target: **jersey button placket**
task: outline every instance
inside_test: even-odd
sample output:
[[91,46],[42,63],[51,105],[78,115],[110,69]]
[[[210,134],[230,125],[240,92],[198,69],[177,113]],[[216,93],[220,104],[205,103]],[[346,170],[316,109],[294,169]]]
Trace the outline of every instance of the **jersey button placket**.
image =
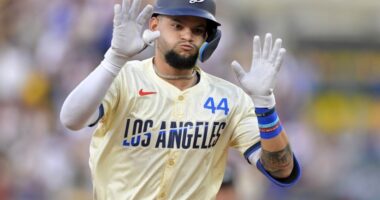
[[166,164],[162,182],[161,181],[160,192],[158,198],[159,199],[167,199],[167,195],[166,197],[168,191],[167,190],[169,189],[172,182],[173,176],[173,167],[175,166],[177,157],[178,157],[178,152],[177,152],[174,150],[170,150],[167,156]]
[[174,167],[174,166],[176,163],[177,158],[178,156],[178,152],[174,150],[173,149],[170,153],[169,158],[167,161],[167,164],[169,168]]
[[168,160],[168,163],[169,167],[173,167],[175,164],[175,160],[171,158]]
[[163,191],[161,194],[160,192],[159,199],[161,200],[165,199],[166,195],[165,191],[164,193]]
[[175,103],[175,117],[180,120],[181,119],[183,119],[184,115],[184,105],[185,101],[184,103],[185,98],[184,95],[179,95],[176,100]]

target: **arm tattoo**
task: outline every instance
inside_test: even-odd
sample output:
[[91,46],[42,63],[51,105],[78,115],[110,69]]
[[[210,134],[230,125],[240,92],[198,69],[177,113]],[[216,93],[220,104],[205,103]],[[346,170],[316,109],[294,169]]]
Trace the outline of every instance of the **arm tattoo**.
[[279,151],[274,152],[270,152],[263,149],[262,150],[261,159],[260,159],[265,169],[275,175],[275,174],[288,166],[292,164],[293,160],[292,152],[289,143],[285,148]]

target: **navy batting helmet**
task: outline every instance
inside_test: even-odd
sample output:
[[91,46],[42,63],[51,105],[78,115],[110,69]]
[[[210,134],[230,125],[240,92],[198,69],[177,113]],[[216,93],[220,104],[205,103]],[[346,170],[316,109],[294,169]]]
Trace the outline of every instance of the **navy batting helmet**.
[[153,15],[157,15],[182,16],[192,16],[204,18],[208,21],[208,36],[205,43],[201,47],[199,53],[199,60],[203,62],[208,59],[217,47],[221,37],[221,31],[217,27],[221,25],[215,18],[215,14],[216,6],[214,0],[157,0],[153,11]]

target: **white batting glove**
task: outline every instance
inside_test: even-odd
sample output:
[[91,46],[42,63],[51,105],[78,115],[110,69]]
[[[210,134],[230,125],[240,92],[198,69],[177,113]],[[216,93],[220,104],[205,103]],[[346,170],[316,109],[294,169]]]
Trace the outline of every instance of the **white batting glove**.
[[256,108],[271,108],[275,106],[275,98],[273,92],[275,85],[277,74],[280,69],[283,59],[284,55],[286,51],[284,48],[281,48],[282,40],[277,38],[272,50],[272,36],[270,33],[266,33],[263,49],[261,49],[260,38],[259,36],[255,36],[253,40],[253,55],[251,67],[249,72],[245,72],[243,68],[237,61],[233,61],[231,64],[232,69],[234,70],[240,83],[247,93],[251,96]]
[[116,67],[121,68],[129,58],[139,53],[147,47],[147,45],[151,45],[155,39],[159,38],[160,32],[156,31],[145,30],[143,35],[143,29],[144,25],[152,15],[153,11],[153,7],[151,5],[147,5],[139,14],[138,11],[141,5],[141,0],[132,0],[131,4],[129,0],[123,0],[122,5],[118,4],[115,4],[114,8],[113,31],[113,35],[111,43],[111,48],[106,52],[105,56],[105,60],[109,62]]

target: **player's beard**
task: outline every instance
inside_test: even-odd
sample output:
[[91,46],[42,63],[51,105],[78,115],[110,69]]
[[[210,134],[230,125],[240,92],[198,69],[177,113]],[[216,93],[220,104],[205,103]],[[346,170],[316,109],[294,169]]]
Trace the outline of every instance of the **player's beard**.
[[186,69],[192,69],[195,65],[197,61],[199,51],[197,50],[195,54],[187,57],[183,56],[180,55],[173,50],[169,50],[165,55],[166,62],[171,66],[177,69],[183,70]]

